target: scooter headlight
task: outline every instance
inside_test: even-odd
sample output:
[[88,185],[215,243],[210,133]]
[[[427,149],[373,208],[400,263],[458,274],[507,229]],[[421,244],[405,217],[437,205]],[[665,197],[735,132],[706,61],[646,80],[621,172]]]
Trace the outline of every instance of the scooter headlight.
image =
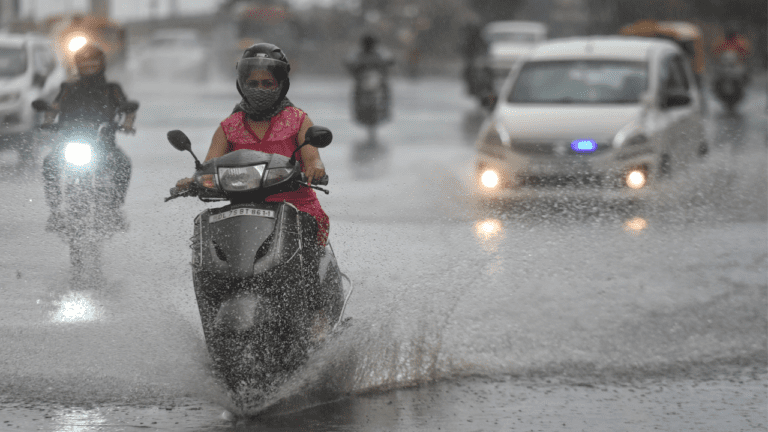
[[239,192],[252,190],[260,187],[263,173],[265,168],[265,164],[243,167],[224,167],[218,168],[218,173],[219,185],[224,191],[231,192]]
[[289,168],[273,168],[267,170],[266,173],[263,185],[265,187],[269,187],[279,183],[285,180],[290,177],[293,173],[293,169]]
[[64,155],[67,162],[77,166],[84,166],[91,162],[93,155],[91,144],[80,142],[69,142],[64,149]]

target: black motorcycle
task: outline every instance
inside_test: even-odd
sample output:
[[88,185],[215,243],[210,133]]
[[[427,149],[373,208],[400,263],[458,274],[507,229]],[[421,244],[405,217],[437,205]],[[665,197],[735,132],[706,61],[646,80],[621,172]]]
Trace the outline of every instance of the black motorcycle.
[[[310,350],[331,332],[341,329],[343,313],[352,288],[348,278],[340,271],[331,247],[315,248],[305,242],[309,219],[288,202],[264,202],[271,195],[296,189],[302,185],[308,186],[296,158],[252,150],[238,150],[201,164],[195,156],[196,170],[190,188],[183,190],[173,188],[167,200],[184,196],[196,196],[204,202],[229,201],[228,205],[203,211],[195,218],[193,236],[191,240],[193,282],[206,343],[215,371],[237,400],[246,397],[263,398],[283,382],[307,360]],[[328,129],[313,125],[307,132],[305,145],[324,147],[331,143],[332,135]],[[168,139],[176,149],[192,153],[190,141],[182,131],[168,132]],[[326,186],[328,180],[326,176],[315,183]],[[313,188],[328,192],[312,184]]]
[[729,113],[734,113],[737,105],[745,96],[745,88],[748,82],[748,73],[745,65],[739,61],[737,54],[732,51],[727,51],[720,58],[715,68],[714,93],[725,106]]
[[[116,221],[118,186],[115,179],[116,153],[113,139],[115,132],[119,130],[120,116],[138,110],[138,102],[126,102],[120,108],[117,118],[107,122],[80,122],[70,125],[50,124],[46,129],[59,132],[50,155],[52,163],[46,173],[46,188],[56,190],[46,190],[48,201],[55,201],[56,217],[50,229],[60,234],[69,245],[71,262],[77,274],[81,275],[85,272],[99,269],[100,243],[118,230],[124,221]],[[36,111],[47,111],[53,108],[43,100],[36,100],[31,104]]]
[[370,145],[376,145],[376,127],[389,119],[389,106],[388,85],[383,71],[377,68],[369,68],[360,72],[356,80],[354,92],[354,112],[356,121],[367,127],[369,136],[368,141]]

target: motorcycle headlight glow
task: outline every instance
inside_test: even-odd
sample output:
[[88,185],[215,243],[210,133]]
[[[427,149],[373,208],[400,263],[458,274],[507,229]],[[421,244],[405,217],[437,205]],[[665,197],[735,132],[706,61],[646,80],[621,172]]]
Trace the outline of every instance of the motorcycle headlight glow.
[[87,44],[87,38],[83,36],[75,36],[70,40],[68,44],[68,48],[72,53],[76,52],[81,49],[81,48]]
[[268,187],[279,183],[290,177],[294,170],[290,168],[275,168],[267,170],[264,181],[263,186]]
[[238,192],[256,189],[260,187],[263,173],[265,168],[265,164],[243,167],[224,167],[218,168],[218,173],[219,185],[224,191],[233,192]]
[[69,142],[64,149],[65,160],[70,163],[77,166],[84,166],[91,162],[93,154],[91,145],[81,142]]

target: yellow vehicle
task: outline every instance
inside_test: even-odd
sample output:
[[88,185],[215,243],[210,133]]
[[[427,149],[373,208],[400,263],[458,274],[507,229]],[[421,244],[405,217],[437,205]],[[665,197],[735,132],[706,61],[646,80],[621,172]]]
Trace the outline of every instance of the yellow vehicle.
[[619,35],[650,37],[664,38],[672,40],[679,44],[690,59],[692,68],[700,86],[702,78],[706,71],[706,61],[702,31],[698,26],[689,22],[679,21],[667,21],[641,20],[632,24],[626,25],[619,30]]
[[106,54],[107,62],[113,64],[124,60],[126,47],[125,30],[121,24],[107,18],[90,15],[73,15],[71,16],[59,16],[51,18],[46,21],[46,26],[51,37],[55,42],[58,53],[70,74],[75,74],[74,55],[80,48],[89,43],[97,46]]

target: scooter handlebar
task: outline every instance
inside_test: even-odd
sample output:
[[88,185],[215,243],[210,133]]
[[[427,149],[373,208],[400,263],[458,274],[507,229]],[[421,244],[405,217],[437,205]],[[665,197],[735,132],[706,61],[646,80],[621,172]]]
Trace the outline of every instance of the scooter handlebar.
[[[315,185],[327,186],[329,181],[329,178],[327,174],[326,174],[320,178],[314,178],[312,184]],[[301,172],[301,181],[305,183],[307,182],[307,178],[305,174]]]

